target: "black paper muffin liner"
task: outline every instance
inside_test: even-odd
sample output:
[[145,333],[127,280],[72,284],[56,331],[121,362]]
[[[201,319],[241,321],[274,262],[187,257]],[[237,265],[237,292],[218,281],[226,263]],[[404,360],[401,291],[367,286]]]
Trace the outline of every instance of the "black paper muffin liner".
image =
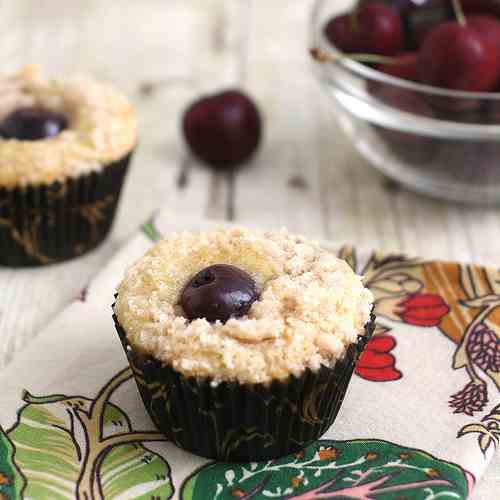
[[181,448],[200,456],[221,461],[240,462],[270,460],[301,450],[322,436],[332,425],[339,411],[357,362],[375,328],[375,316],[365,327],[365,334],[358,337],[358,342],[349,347],[343,360],[339,360],[333,368],[322,367],[317,373],[307,369],[301,377],[292,376],[286,381],[275,381],[268,385],[260,384],[239,384],[235,382],[223,382],[215,385],[208,379],[187,378],[169,366],[151,357],[139,354],[129,345],[125,332],[113,314],[115,325],[135,378],[138,388],[147,411],[158,429],[171,441]]
[[36,266],[60,262],[83,254],[97,247],[105,238],[111,229],[132,152],[123,158],[96,171],[74,178],[69,178],[64,182],[56,182],[49,185],[41,185],[13,188],[0,187],[0,265],[13,267]]

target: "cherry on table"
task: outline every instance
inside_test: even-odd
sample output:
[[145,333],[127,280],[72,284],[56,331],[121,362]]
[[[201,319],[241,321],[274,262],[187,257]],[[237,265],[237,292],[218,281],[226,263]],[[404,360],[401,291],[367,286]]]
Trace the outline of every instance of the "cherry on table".
[[229,90],[209,96],[203,97],[191,104],[185,112],[182,123],[184,136],[190,149],[200,160],[217,169],[227,169],[239,166],[248,160],[255,152],[260,144],[262,132],[262,122],[259,110],[251,98],[238,90]]
[[252,277],[244,271],[234,266],[225,264],[218,264],[207,267],[195,275],[187,284],[181,294],[179,302],[183,309],[185,317],[191,320],[203,318],[210,322],[220,321],[224,323],[229,319],[246,315],[254,302],[258,299],[258,292],[256,284]]
[[59,113],[42,108],[21,108],[9,114],[0,125],[0,135],[4,138],[30,141],[47,139],[56,136],[68,126],[68,121],[66,117]]
[[419,52],[418,65],[419,76],[421,81],[426,84],[443,88],[464,91],[487,92],[493,90],[497,84],[500,76],[500,53],[498,49],[471,27],[454,22],[446,22],[433,29],[429,34]]

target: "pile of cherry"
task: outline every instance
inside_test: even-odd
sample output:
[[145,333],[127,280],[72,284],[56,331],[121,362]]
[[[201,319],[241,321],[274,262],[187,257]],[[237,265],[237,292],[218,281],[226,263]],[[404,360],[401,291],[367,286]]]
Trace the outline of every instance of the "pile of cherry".
[[[419,116],[476,124],[500,124],[500,94],[493,99],[478,99],[467,94],[471,92],[500,93],[500,0],[358,0],[352,11],[331,19],[324,25],[324,35],[342,54],[313,49],[311,54],[321,62],[348,58],[367,64],[385,74],[440,89],[465,92],[464,97],[440,92],[422,92],[411,87],[388,84],[374,79],[367,82],[367,92],[394,108]],[[426,176],[439,176],[439,182],[449,179],[464,185],[486,186],[500,183],[500,142],[475,140],[443,139],[425,134],[407,132],[372,124],[372,128],[396,157],[409,168]]]
[[359,0],[353,11],[333,18],[325,25],[325,34],[329,41],[348,57],[364,62],[375,63],[375,68],[387,74],[408,80],[446,89],[476,92],[500,92],[500,16],[500,2],[493,0],[427,0],[417,2],[413,0]]

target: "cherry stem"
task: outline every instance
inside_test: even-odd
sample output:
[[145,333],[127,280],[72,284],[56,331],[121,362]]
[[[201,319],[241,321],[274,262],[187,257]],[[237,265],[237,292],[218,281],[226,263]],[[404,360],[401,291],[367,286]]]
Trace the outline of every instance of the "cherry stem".
[[466,26],[466,19],[462,5],[460,0],[452,0],[453,8],[456,18],[459,24],[463,26]]
[[318,48],[311,48],[310,51],[311,56],[317,61],[322,63],[329,62],[337,62],[343,60],[353,60],[358,62],[367,63],[383,64],[387,65],[398,66],[398,65],[402,66],[406,64],[405,62],[392,57],[383,56],[375,54],[355,53],[357,54],[333,54],[322,50]]

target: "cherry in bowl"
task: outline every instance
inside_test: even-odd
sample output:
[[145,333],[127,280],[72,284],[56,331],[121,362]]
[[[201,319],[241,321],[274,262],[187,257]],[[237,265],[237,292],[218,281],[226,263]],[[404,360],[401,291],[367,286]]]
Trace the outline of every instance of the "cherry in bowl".
[[374,2],[361,7],[349,13],[332,18],[325,27],[325,35],[337,48],[346,53],[360,52],[388,56],[394,55],[403,50],[405,46],[404,31],[401,17],[395,10],[379,2]]

